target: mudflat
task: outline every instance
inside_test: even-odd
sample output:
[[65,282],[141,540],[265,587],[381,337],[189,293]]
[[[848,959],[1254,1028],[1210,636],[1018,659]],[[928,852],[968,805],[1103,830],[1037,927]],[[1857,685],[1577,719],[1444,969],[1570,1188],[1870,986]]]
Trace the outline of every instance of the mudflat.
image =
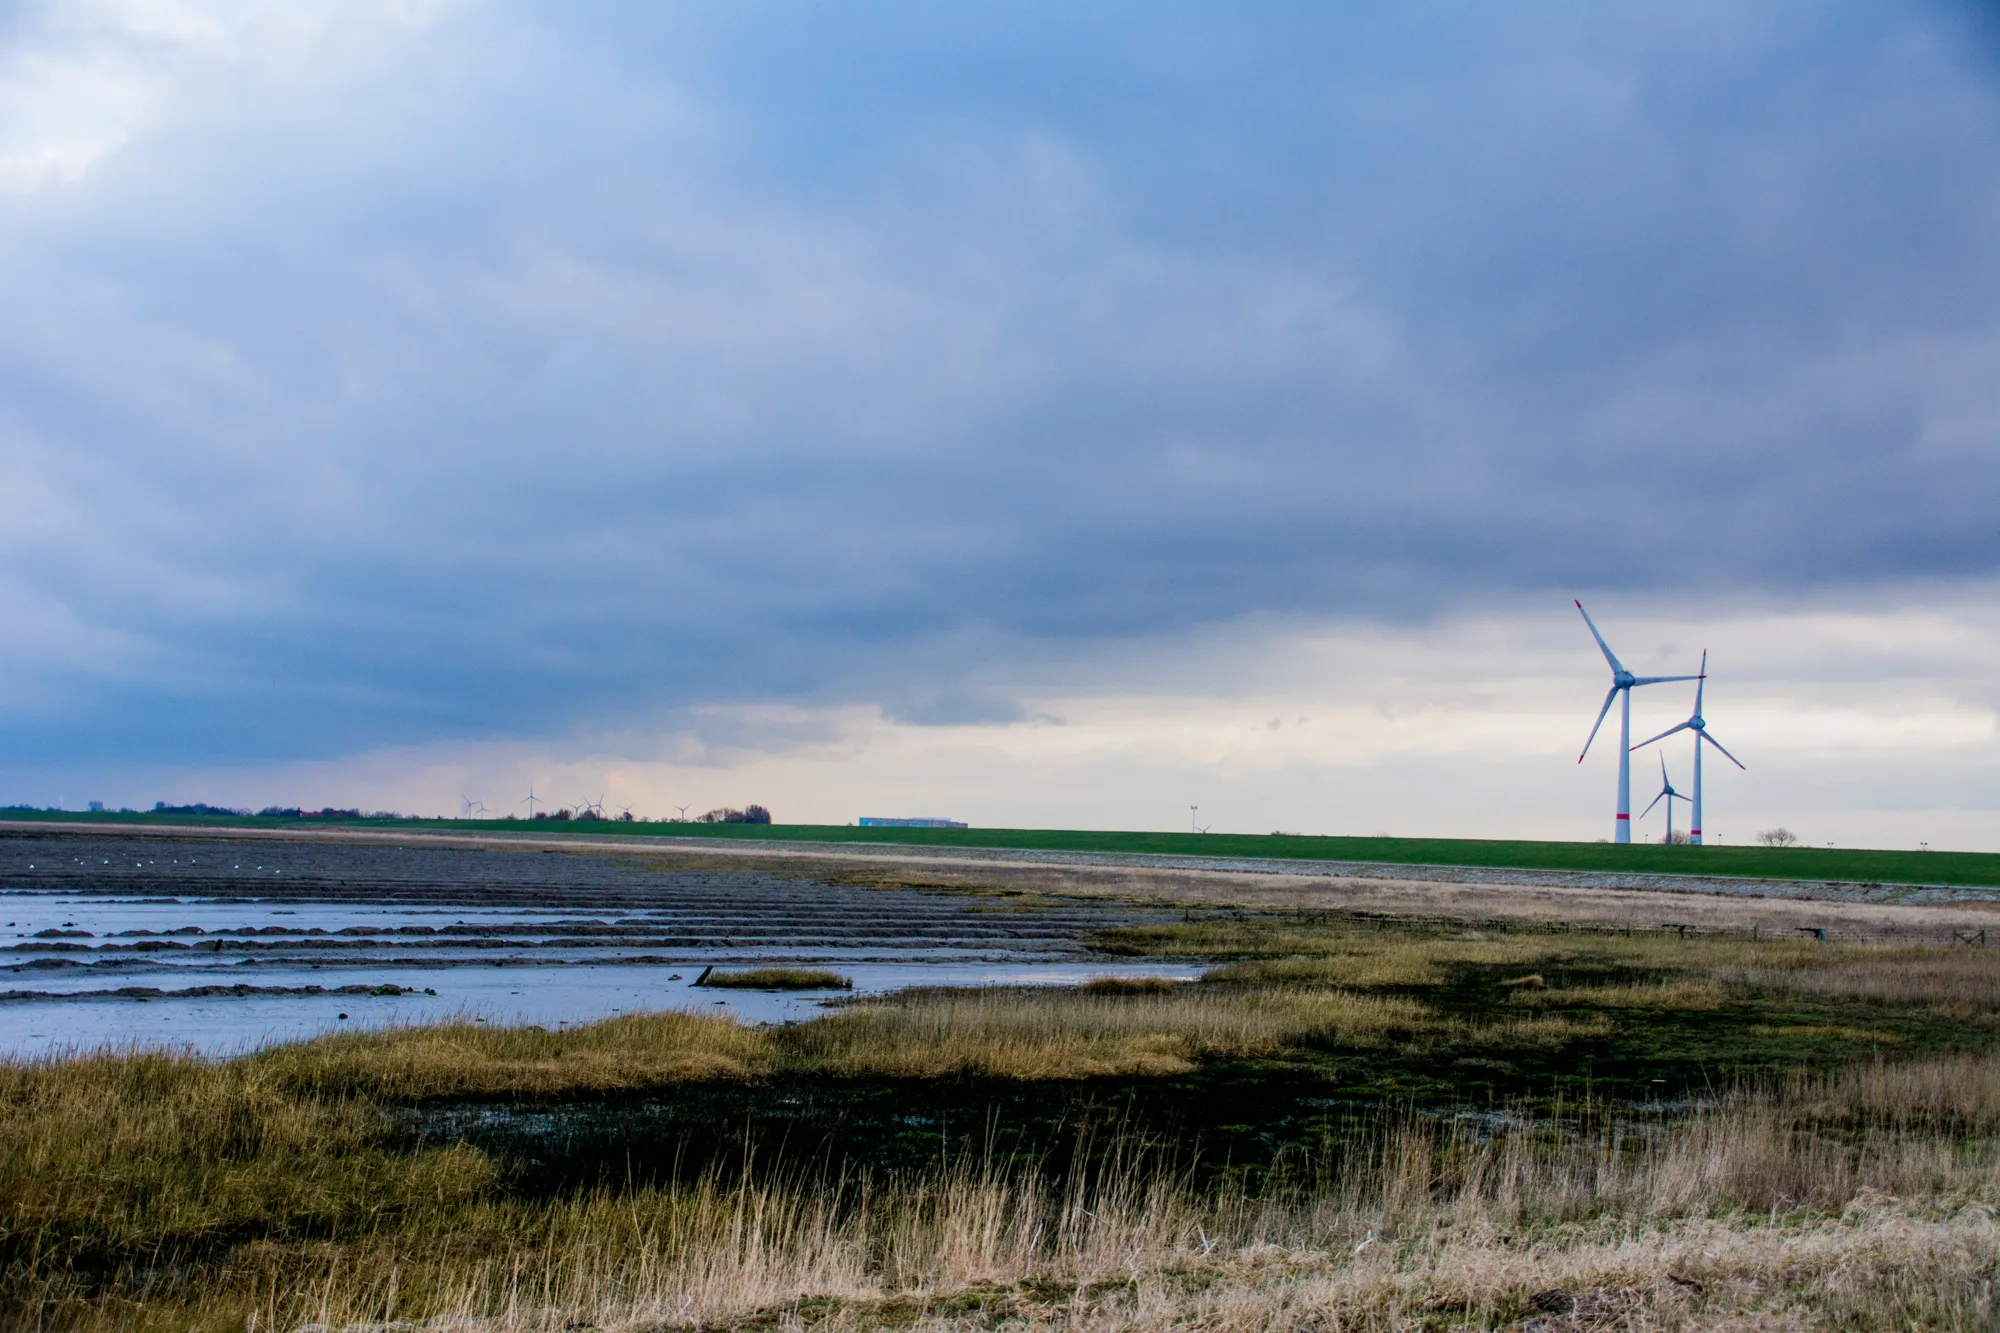
[[1500,921],[1642,930],[1670,928],[1764,935],[1951,942],[2000,924],[2000,890],[1960,886],[1610,872],[1173,857],[1139,854],[689,838],[493,831],[301,827],[215,829],[0,821],[0,837],[42,834],[173,840],[223,837],[232,842],[582,854],[639,861],[683,872],[756,872],[817,882],[1005,892],[1077,899],[1107,899],[1187,910],[1248,909],[1365,912],[1471,922]]

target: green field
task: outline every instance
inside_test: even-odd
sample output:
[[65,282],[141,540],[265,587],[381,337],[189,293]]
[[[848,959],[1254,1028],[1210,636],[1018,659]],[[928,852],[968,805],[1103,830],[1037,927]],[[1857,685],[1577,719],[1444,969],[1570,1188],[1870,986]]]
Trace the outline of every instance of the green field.
[[[861,828],[856,826],[632,823],[435,819],[402,821],[342,820],[329,826],[466,830],[489,834],[581,835],[817,842],[1379,863],[1579,871],[1609,871],[1838,882],[2000,887],[2000,854],[1815,848],[1707,847],[1457,839],[1119,832],[1086,830]],[[7,819],[243,827],[312,826],[316,821],[282,818],[4,811]]]

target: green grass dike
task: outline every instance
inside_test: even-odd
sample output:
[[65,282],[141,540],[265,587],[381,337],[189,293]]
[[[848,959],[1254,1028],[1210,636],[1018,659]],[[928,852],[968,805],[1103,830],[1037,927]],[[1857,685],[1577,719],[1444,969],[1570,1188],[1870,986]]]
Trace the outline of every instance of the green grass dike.
[[8,820],[211,827],[376,827],[463,831],[507,835],[712,839],[1227,858],[1704,876],[1875,885],[1897,884],[2000,888],[2000,853],[1716,845],[1701,846],[1501,840],[1020,829],[863,828],[850,825],[770,825],[490,819],[337,820],[244,816],[90,814],[18,810],[3,812]]

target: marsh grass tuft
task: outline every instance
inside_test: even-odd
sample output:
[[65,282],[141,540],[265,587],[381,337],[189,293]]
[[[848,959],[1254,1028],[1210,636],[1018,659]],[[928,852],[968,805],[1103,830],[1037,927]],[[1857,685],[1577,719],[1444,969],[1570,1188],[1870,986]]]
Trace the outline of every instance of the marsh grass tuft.
[[1431,1015],[1416,1001],[1344,993],[1244,995],[1180,986],[1169,991],[1110,995],[1043,988],[908,991],[893,997],[858,1002],[833,1015],[779,1030],[774,1036],[787,1069],[844,1077],[931,1078],[968,1075],[1031,1080],[1186,1073],[1203,1059],[1272,1056],[1309,1042],[1373,1046],[1426,1025]]
[[707,987],[779,991],[848,990],[852,988],[852,980],[829,970],[772,967],[728,972],[710,971],[696,984]]
[[1099,996],[1167,995],[1186,983],[1169,978],[1154,976],[1134,977],[1101,977],[1084,982],[1081,988],[1084,994]]
[[557,1031],[463,1022],[334,1035],[270,1048],[240,1062],[284,1088],[301,1093],[368,1097],[397,1102],[512,1096],[592,1095],[711,1080],[753,1077],[769,1071],[775,1059],[768,1034],[725,1017],[679,1011],[618,1017]]

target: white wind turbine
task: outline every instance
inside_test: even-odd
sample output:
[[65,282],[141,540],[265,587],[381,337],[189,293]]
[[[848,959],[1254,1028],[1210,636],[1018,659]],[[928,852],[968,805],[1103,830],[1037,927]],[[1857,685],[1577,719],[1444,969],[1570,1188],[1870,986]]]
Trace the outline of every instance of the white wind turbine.
[[1576,605],[1613,673],[1613,682],[1578,762],[1582,763],[1612,704],[1622,693],[1621,730],[1617,809],[1614,830],[1614,842],[1623,844],[1631,842],[1630,815],[1630,693],[1633,688],[1646,685],[1696,679],[1689,675],[1639,677],[1626,670],[1610,649],[1578,599]]
[[1702,712],[1702,704],[1706,674],[1706,650],[1704,650],[1693,713],[1689,719],[1631,748],[1637,749],[1683,730],[1691,730],[1694,734],[1694,768],[1689,845],[1702,845],[1703,806],[1702,763],[1702,741],[1712,745],[1740,769],[1746,767],[1707,732]]
[[1672,788],[1664,763],[1664,756],[1661,757],[1662,788],[1649,805],[1640,815],[1642,819],[1663,799],[1667,801],[1666,822],[1666,833],[1662,845],[1672,845],[1672,804],[1674,800],[1688,801],[1690,799]]

